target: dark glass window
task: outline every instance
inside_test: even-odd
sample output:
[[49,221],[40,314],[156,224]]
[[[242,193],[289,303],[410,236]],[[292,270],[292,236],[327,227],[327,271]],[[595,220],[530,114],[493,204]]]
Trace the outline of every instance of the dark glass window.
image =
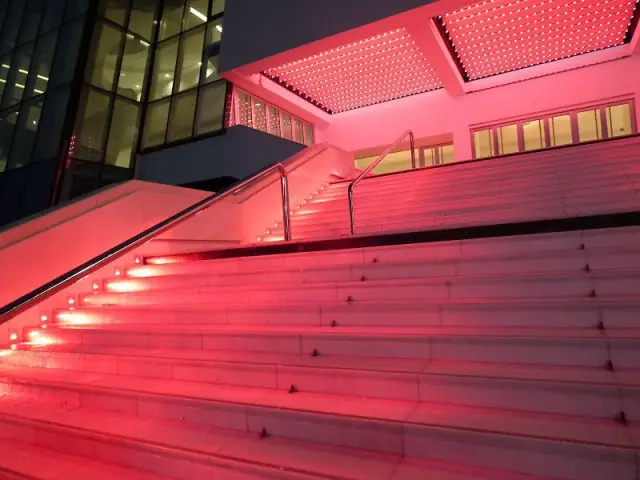
[[184,139],[192,136],[197,95],[197,91],[195,89],[176,96],[172,102],[170,124],[169,123],[168,142]]
[[42,98],[38,98],[31,101],[23,103],[19,115],[9,161],[8,166],[9,169],[22,167],[30,162],[40,121],[43,103]]
[[74,74],[77,63],[79,48],[82,38],[84,23],[84,18],[80,18],[72,22],[65,24],[65,28],[60,29],[54,63],[49,84],[50,88],[71,82]]
[[25,99],[45,93],[48,87],[50,79],[53,60],[58,32],[56,31],[39,38],[33,56],[25,91]]
[[85,89],[82,94],[80,101],[80,108],[76,119],[75,136],[75,149],[73,155],[74,158],[92,162],[102,162],[104,153],[106,133],[110,115],[110,99],[108,95],[93,89]]
[[40,33],[46,33],[58,27],[63,19],[65,0],[56,1],[48,0],[45,4],[42,20],[40,27]]
[[225,102],[226,96],[226,82],[220,82],[204,87],[200,91],[198,119],[196,129],[196,133],[201,134],[214,131],[219,130],[223,127]]
[[6,111],[0,113],[0,172],[4,172],[7,166],[9,155],[13,141],[15,128],[17,123],[18,115],[19,111],[17,107],[14,107]]
[[10,2],[6,15],[4,24],[2,26],[2,30],[0,33],[0,53],[8,52],[16,47],[16,42],[18,33],[26,3],[25,1],[16,0]]
[[170,104],[170,99],[160,101],[149,104],[146,117],[146,122],[144,131],[143,144],[144,147],[150,147],[163,144],[165,141]]
[[38,32],[43,13],[45,0],[24,0],[27,4],[24,13],[18,39],[18,45],[34,40]]
[[43,110],[33,156],[33,162],[37,162],[44,161],[51,158],[58,158],[63,125],[67,111],[70,92],[70,86],[64,86],[53,90],[49,90],[47,94]]
[[16,50],[12,62],[2,102],[2,108],[21,102],[25,92],[27,77],[29,71],[34,44],[32,43]]

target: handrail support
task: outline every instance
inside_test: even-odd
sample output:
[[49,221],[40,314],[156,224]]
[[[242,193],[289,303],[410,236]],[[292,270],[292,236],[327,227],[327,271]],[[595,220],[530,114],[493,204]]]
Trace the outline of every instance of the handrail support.
[[390,153],[408,136],[409,136],[412,169],[416,169],[415,144],[414,134],[411,130],[406,130],[394,143],[390,145],[362,172],[349,184],[348,189],[349,217],[350,219],[350,232],[351,236],[355,235],[355,219],[353,194],[355,186],[371,171]]

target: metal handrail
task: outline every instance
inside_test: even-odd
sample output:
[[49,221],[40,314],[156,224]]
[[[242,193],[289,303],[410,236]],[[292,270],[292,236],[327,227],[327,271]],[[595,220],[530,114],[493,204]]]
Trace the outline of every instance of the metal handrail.
[[[170,217],[77,267],[0,308],[0,325],[4,323],[38,302],[43,300],[58,292],[67,286],[99,269],[115,258],[120,256],[173,227],[191,218],[217,202],[246,188],[250,185],[261,180],[275,172],[279,173],[281,186],[284,234],[285,241],[291,240],[291,230],[289,200],[288,172],[282,162],[269,167],[255,175],[234,186],[220,194],[215,193],[186,208]],[[300,163],[292,171],[298,168],[317,155],[312,155],[307,161]]]
[[350,220],[350,231],[351,235],[355,235],[355,221],[353,195],[353,190],[362,179],[372,170],[409,135],[410,145],[412,169],[416,169],[415,148],[415,142],[412,130],[406,130],[394,143],[389,146],[362,172],[349,184],[348,191],[349,210]]

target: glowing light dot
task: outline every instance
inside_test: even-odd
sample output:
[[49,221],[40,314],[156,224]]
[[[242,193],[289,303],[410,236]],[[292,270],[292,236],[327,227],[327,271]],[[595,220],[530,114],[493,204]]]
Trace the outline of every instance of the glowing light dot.
[[18,339],[18,335],[15,333],[11,333],[9,337],[10,341],[16,341]]

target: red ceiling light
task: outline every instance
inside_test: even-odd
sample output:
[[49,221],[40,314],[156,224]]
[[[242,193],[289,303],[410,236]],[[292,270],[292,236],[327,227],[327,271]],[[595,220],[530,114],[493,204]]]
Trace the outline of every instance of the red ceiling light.
[[467,78],[473,80],[565,58],[622,44],[630,39],[629,34],[636,19],[637,0],[487,0],[444,15],[439,20]]
[[342,46],[290,63],[265,70],[263,74],[279,83],[283,86],[330,113],[336,113],[440,88],[442,84],[407,31],[403,27],[395,30]]

